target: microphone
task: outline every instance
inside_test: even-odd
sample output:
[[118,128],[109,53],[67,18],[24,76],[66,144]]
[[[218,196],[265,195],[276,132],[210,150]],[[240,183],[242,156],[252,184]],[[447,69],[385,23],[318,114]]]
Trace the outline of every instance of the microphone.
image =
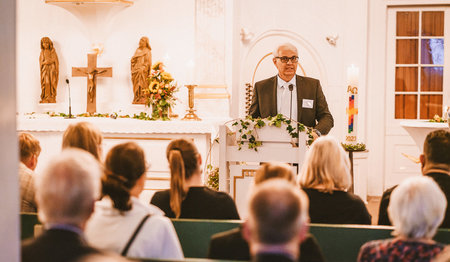
[[71,119],[75,118],[71,113],[71,98],[70,87],[69,80],[67,77],[66,80],[65,80],[68,87],[69,97],[69,116],[65,118],[67,119]]
[[293,87],[294,87],[293,84],[291,84],[288,86],[290,93],[290,110],[289,119],[292,120],[292,105]]

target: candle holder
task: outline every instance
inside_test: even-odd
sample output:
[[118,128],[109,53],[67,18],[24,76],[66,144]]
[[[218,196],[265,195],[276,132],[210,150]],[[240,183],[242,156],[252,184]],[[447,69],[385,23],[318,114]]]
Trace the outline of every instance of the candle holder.
[[196,110],[194,110],[194,90],[197,85],[186,85],[186,86],[188,89],[188,94],[189,110],[187,110],[188,113],[180,120],[191,121],[199,121],[201,120],[195,113]]

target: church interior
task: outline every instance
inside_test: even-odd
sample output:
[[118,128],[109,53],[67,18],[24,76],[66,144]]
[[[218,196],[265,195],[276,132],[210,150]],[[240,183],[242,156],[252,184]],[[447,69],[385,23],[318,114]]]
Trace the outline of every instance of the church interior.
[[[164,151],[171,140],[186,137],[193,141],[201,155],[204,180],[217,168],[219,189],[228,193],[235,200],[241,219],[246,212],[246,198],[259,162],[275,161],[293,163],[293,173],[299,173],[307,146],[279,151],[271,150],[270,143],[292,141],[289,136],[277,130],[258,135],[269,142],[258,152],[248,149],[241,152],[229,148],[229,133],[237,130],[234,124],[248,115],[256,82],[277,75],[272,53],[279,44],[290,43],[298,49],[297,75],[318,79],[335,124],[326,136],[332,136],[340,143],[361,147],[345,152],[351,157],[352,191],[378,216],[378,203],[385,190],[421,173],[420,159],[426,134],[439,129],[449,130],[450,80],[450,35],[450,3],[446,0],[314,0],[170,0],[166,1],[146,0],[2,0],[0,4],[1,59],[0,126],[2,151],[0,161],[3,171],[0,177],[1,189],[0,244],[2,261],[19,261],[20,245],[18,154],[17,133],[22,132],[31,133],[40,141],[42,149],[35,172],[39,174],[61,151],[62,136],[69,124],[84,121],[97,125],[103,135],[103,159],[114,145],[132,140],[143,147],[150,165],[140,199],[148,203],[155,192],[170,188],[170,172]],[[171,106],[168,112],[156,111],[150,95],[153,79],[150,73],[160,61],[160,73],[168,73]],[[56,66],[48,97],[42,78],[44,59],[54,59]],[[147,59],[147,74],[141,82],[135,74],[137,59]],[[257,158],[254,154],[266,154],[268,158]],[[53,48],[52,54],[44,50],[48,45]],[[144,82],[145,93],[138,88]],[[308,137],[300,135],[300,143]],[[377,206],[369,206],[374,200]]]

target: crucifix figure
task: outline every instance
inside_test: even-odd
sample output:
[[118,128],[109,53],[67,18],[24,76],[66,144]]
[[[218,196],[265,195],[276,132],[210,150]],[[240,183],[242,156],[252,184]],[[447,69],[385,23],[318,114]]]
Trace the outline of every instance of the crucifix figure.
[[72,76],[74,77],[87,76],[87,107],[86,111],[90,113],[96,113],[96,85],[97,77],[112,77],[112,67],[102,68],[97,68],[97,54],[88,54],[88,67],[72,67]]

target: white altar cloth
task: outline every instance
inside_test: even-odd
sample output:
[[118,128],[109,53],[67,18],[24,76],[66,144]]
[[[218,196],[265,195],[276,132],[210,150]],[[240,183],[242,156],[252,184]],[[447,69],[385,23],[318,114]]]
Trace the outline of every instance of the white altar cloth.
[[435,130],[442,129],[443,129],[449,130],[449,126],[448,123],[444,123],[430,122],[427,120],[407,120],[400,122],[400,124],[409,134],[413,139],[421,152],[423,152],[423,146],[425,139],[428,134],[429,133]]
[[73,119],[66,119],[62,117],[52,117],[45,115],[22,115],[17,117],[17,130],[22,131],[64,131],[69,124],[82,121],[94,123],[104,133],[129,133],[133,134],[140,133],[195,133],[199,134],[208,133],[213,134],[213,138],[218,132],[218,126],[231,119],[228,118],[207,118],[200,121],[182,121],[177,119],[169,121],[149,121],[127,118],[119,118],[115,119],[111,118],[95,117],[80,117]]

